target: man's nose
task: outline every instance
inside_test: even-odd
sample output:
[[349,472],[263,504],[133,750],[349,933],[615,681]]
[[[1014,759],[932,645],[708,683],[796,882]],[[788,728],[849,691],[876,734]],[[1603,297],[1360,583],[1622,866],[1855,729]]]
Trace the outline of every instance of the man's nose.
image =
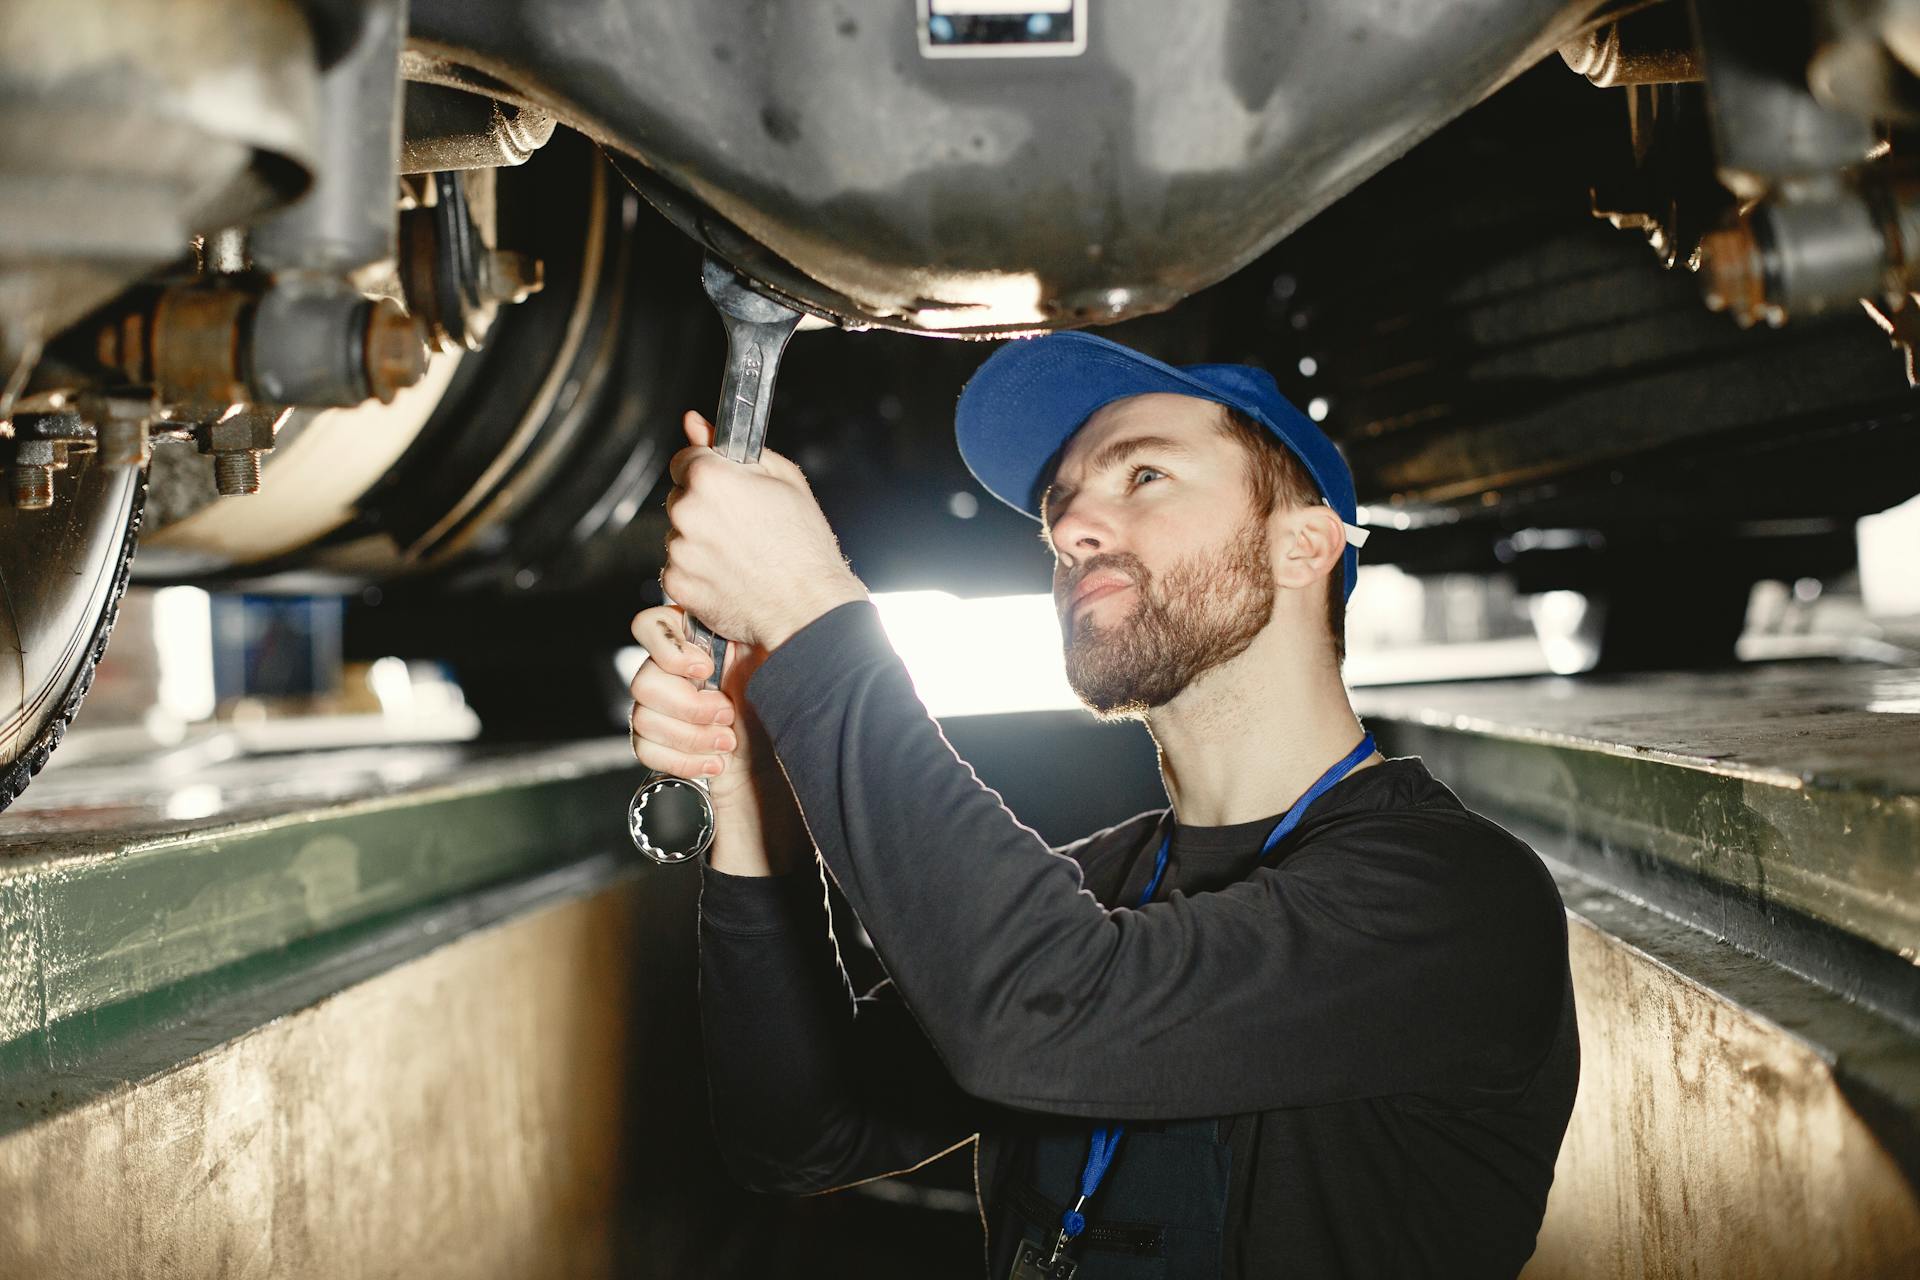
[[1051,540],[1056,556],[1069,566],[1084,558],[1116,549],[1117,542],[1112,522],[1098,504],[1084,497],[1075,497],[1051,524]]

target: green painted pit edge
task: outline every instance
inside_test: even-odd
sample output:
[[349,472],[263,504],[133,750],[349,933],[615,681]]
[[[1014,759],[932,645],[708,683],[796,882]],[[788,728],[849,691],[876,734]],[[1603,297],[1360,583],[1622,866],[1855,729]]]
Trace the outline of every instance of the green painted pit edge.
[[[87,1092],[89,1080],[126,1078],[113,1061],[123,1046],[152,1039],[278,983],[462,897],[595,859],[633,859],[624,828],[625,803],[638,775],[624,766],[485,789],[434,788],[368,805],[316,811],[299,820],[252,824],[141,845],[119,857],[93,854],[16,869],[6,880],[17,911],[0,920],[0,945],[11,930],[29,932],[22,947],[0,946],[0,955],[25,955],[36,972],[24,983],[38,1017],[0,1046],[0,1094],[10,1111],[28,1112],[64,1079]],[[310,896],[311,883],[285,873],[318,841],[337,841],[336,849],[376,866],[364,893],[340,896],[317,911],[291,905],[296,896]],[[218,891],[206,902],[208,886],[250,881],[259,892],[240,895],[242,915],[223,923]],[[155,927],[129,942],[129,920],[189,920],[188,928]]]
[[1602,750],[1506,738],[1374,715],[1368,722],[1392,754],[1417,755],[1470,806],[1496,819],[1513,814],[1571,844],[1660,859],[1765,902],[1778,903],[1912,960],[1920,953],[1920,797],[1822,786],[1786,786]]

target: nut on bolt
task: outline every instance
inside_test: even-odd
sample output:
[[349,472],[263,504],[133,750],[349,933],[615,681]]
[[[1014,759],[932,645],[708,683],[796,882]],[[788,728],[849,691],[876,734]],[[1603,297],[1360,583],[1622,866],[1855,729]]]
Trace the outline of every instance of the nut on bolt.
[[107,467],[140,467],[146,465],[151,455],[149,420],[145,417],[122,417],[117,415],[100,420],[97,424],[100,462]]
[[149,461],[151,449],[149,428],[159,410],[152,400],[120,395],[90,394],[81,397],[75,406],[79,417],[94,428],[99,461],[107,467],[142,467]]
[[542,289],[544,282],[543,262],[529,255],[509,250],[494,250],[483,253],[477,262],[479,291],[485,301],[501,304],[516,304]]
[[277,426],[287,412],[273,407],[247,406],[200,430],[201,452],[213,455],[216,488],[221,496],[243,496],[257,493],[261,486],[261,454],[273,448]]
[[1712,311],[1728,311],[1739,326],[1746,329],[1767,316],[1769,310],[1761,252],[1749,222],[1743,219],[1733,225],[1705,233],[1699,245],[1699,269],[1705,305]]
[[427,352],[425,343],[413,320],[391,299],[381,298],[372,305],[367,319],[364,356],[368,391],[383,403],[391,403],[399,391],[419,382],[426,370]]

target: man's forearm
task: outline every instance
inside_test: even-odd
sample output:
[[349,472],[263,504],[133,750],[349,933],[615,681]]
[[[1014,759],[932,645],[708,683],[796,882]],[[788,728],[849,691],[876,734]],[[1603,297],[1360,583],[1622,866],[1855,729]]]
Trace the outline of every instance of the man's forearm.
[[727,803],[716,803],[714,814],[715,832],[707,860],[714,869],[732,876],[755,877],[787,874],[811,859],[812,847],[790,787],[776,768],[769,769],[771,776],[756,778],[754,784]]
[[819,882],[813,874],[738,877],[710,868],[703,873],[700,939],[700,1006],[714,1124],[724,1158],[739,1182],[760,1190],[813,1191],[829,1185],[832,1171],[810,1167],[821,1149],[845,1145],[845,1106],[839,1043],[852,1019],[852,996],[834,960]]
[[726,1162],[742,1184],[759,1190],[810,1193],[913,1167],[972,1133],[971,1103],[956,1091],[903,1007],[872,999],[855,1002],[837,958],[819,876],[810,868],[778,876],[734,877],[708,868],[703,875],[700,1002],[715,1129]]
[[[1056,969],[1058,944],[1090,952],[1105,941],[1088,936],[1104,927],[1104,909],[1080,890],[1080,870],[1022,827],[954,756],[916,697],[868,605],[835,610],[776,651],[754,677],[747,692],[785,765],[828,866],[877,945],[884,963],[955,1080],[979,1096],[1006,1101],[977,1087],[982,1063],[1004,1065],[997,1044],[1015,1043],[1025,1032],[1047,1033],[1069,1015],[1072,1002],[1056,994],[1042,1006],[1008,999],[1009,968]],[[1035,1064],[1028,1073],[1036,1083],[1056,1070]]]

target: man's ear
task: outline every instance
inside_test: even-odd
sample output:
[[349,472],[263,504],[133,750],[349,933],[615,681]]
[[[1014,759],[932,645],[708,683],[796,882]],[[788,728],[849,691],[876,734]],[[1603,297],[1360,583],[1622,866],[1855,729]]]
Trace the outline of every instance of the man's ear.
[[1311,587],[1339,568],[1347,541],[1344,527],[1337,514],[1324,503],[1283,509],[1278,512],[1272,545],[1275,549],[1276,583],[1282,587],[1300,589]]

